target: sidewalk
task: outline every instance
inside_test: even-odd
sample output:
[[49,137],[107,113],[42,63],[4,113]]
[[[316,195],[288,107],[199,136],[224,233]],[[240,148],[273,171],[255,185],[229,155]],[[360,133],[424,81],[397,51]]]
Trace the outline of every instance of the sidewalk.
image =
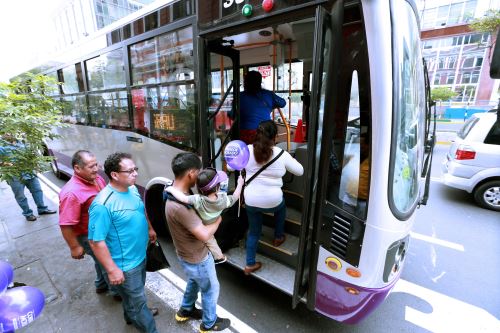
[[[121,304],[108,295],[96,295],[93,282],[95,273],[92,259],[88,256],[81,260],[73,260],[58,226],[58,215],[41,215],[34,223],[25,220],[9,186],[4,182],[0,182],[0,260],[8,261],[14,268],[14,281],[41,289],[46,296],[46,303],[42,315],[26,327],[16,332],[35,332],[39,333],[66,332],[121,332],[139,332],[124,321]],[[155,318],[158,332],[197,332],[199,321],[190,321],[180,325],[174,320],[175,310],[180,303],[182,293],[158,273],[148,273],[147,282],[147,294],[149,306],[159,307],[160,314]],[[46,203],[50,208],[57,209],[58,205],[57,194],[42,183]],[[36,214],[36,206],[27,190],[27,196],[31,207]]]

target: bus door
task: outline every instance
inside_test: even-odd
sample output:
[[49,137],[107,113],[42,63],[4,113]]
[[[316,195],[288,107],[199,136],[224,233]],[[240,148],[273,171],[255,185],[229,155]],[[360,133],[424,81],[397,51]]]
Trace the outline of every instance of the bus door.
[[306,189],[304,195],[304,200],[301,232],[299,244],[299,254],[297,270],[295,278],[292,306],[295,307],[300,301],[305,302],[309,309],[314,310],[314,294],[311,290],[315,284],[312,280],[315,276],[314,272],[317,260],[317,248],[315,244],[315,237],[321,221],[317,216],[317,201],[322,199],[318,196],[321,185],[320,159],[325,158],[324,135],[332,130],[324,120],[327,114],[334,111],[330,106],[336,97],[336,89],[340,83],[335,80],[335,75],[338,71],[341,48],[341,30],[343,14],[343,1],[338,1],[332,6],[331,13],[321,6],[316,9],[313,63],[312,73],[311,102],[307,132],[313,134],[308,136],[308,165],[305,169]]
[[239,114],[239,88],[240,84],[239,67],[239,52],[233,48],[230,43],[222,39],[209,40],[205,40],[206,57],[204,57],[204,68],[199,72],[206,76],[201,80],[202,84],[200,89],[205,90],[205,94],[202,94],[206,100],[206,123],[204,127],[202,126],[202,133],[207,130],[209,132],[202,136],[202,150],[203,162],[205,166],[211,166],[220,170],[225,168],[222,157],[225,144],[230,141],[238,138],[238,133],[236,120]]

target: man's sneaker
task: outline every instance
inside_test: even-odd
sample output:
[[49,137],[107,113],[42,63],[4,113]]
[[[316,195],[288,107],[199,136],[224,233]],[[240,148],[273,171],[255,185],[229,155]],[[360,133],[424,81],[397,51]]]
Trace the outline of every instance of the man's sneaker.
[[218,317],[216,321],[210,328],[206,328],[202,322],[200,325],[199,333],[204,333],[212,331],[221,331],[229,327],[231,323],[229,319],[225,318],[222,318]]
[[203,314],[202,310],[195,307],[190,311],[183,309],[178,310],[175,316],[176,321],[178,322],[182,322],[186,321],[190,319],[200,320],[202,318],[202,314]]
[[221,258],[214,260],[215,265],[216,264],[220,264],[223,263],[227,261],[227,257],[225,256],[222,258]]
[[28,215],[30,216],[26,216],[26,220],[32,222],[37,220],[37,218],[33,215]]

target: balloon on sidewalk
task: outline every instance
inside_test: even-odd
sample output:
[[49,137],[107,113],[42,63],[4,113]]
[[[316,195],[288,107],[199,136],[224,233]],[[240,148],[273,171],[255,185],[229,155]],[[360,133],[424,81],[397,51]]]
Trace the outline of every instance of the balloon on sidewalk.
[[[8,281],[7,285],[9,285],[12,283],[14,274],[13,268],[9,263],[4,261],[0,261],[0,272],[4,272],[6,276]],[[1,284],[0,286],[0,291],[1,289]]]
[[0,296],[0,328],[2,332],[14,331],[26,326],[36,319],[41,314],[45,304],[45,295],[37,288],[29,286],[23,286],[21,287],[13,288],[6,291]]
[[240,140],[234,140],[229,142],[226,146],[224,150],[224,157],[227,163],[232,169],[240,171],[247,165],[249,159],[250,153],[246,143]]

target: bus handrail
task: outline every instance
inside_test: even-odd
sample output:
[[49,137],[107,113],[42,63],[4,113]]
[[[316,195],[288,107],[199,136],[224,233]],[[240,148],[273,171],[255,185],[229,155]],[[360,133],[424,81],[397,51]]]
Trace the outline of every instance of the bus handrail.
[[276,108],[278,111],[282,120],[284,125],[285,125],[287,138],[287,151],[290,151],[291,137],[290,130],[290,126],[285,117],[281,109],[282,108]]
[[231,84],[229,86],[217,108],[214,113],[213,113],[208,117],[208,121],[212,120],[219,112],[226,99],[228,95],[232,89],[233,88],[234,80],[231,80]]

